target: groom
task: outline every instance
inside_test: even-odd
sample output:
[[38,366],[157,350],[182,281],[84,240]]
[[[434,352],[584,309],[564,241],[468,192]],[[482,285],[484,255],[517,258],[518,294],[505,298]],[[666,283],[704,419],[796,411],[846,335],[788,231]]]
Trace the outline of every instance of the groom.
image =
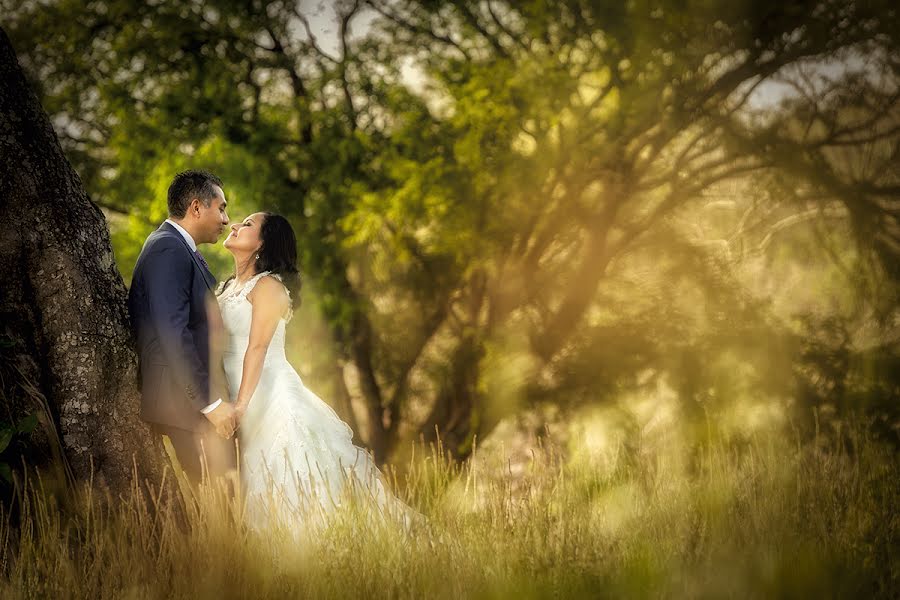
[[198,249],[197,244],[215,243],[227,224],[226,203],[220,178],[206,171],[190,170],[176,175],[168,189],[168,218],[146,241],[135,266],[129,296],[129,308],[136,335],[142,396],[140,418],[150,423],[156,432],[169,437],[179,462],[193,484],[200,482],[205,474],[211,477],[222,476],[236,466],[234,441],[235,413],[224,389],[224,376],[218,359],[211,364],[211,342],[222,321],[213,294],[215,280]]

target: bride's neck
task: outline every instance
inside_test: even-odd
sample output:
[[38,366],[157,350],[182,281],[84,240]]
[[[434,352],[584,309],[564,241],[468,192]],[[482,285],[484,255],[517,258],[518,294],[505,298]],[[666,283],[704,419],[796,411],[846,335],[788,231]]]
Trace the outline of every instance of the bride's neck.
[[253,277],[257,272],[255,262],[248,257],[242,259],[236,256],[234,257],[235,263],[235,278],[238,283],[243,283]]

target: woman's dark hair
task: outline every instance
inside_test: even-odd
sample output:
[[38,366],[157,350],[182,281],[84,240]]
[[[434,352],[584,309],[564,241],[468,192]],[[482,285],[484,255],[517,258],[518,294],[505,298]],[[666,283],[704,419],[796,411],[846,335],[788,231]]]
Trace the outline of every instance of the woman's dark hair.
[[281,215],[269,212],[264,212],[265,218],[261,224],[260,233],[261,245],[257,253],[258,257],[256,264],[257,273],[267,271],[280,275],[285,285],[291,292],[295,306],[299,306],[300,300],[299,295],[301,283],[297,266],[297,244],[295,234],[288,220]]
[[[285,217],[271,212],[263,212],[264,218],[261,225],[259,234],[261,245],[257,252],[256,269],[258,273],[267,271],[279,275],[291,294],[293,308],[300,306],[301,279],[297,267],[297,248],[296,237],[290,224]],[[216,293],[220,294],[224,290],[225,286],[236,276],[232,274],[220,287]]]

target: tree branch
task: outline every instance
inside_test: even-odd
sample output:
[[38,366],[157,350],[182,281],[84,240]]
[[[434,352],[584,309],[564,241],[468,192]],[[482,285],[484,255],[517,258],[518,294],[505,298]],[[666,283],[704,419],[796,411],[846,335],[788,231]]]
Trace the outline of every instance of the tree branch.
[[425,36],[433,40],[453,48],[462,54],[467,61],[471,61],[471,57],[467,51],[460,45],[448,36],[440,35],[429,28],[413,23],[398,16],[381,7],[373,0],[366,0],[368,5],[385,18],[414,34]]

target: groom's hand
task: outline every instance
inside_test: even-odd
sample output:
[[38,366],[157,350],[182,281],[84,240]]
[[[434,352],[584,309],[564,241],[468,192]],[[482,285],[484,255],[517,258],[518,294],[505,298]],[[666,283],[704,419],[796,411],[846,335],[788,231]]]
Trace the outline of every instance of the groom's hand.
[[215,409],[205,415],[214,426],[217,434],[228,440],[233,434],[235,429],[235,412],[231,403],[227,402],[221,402]]

